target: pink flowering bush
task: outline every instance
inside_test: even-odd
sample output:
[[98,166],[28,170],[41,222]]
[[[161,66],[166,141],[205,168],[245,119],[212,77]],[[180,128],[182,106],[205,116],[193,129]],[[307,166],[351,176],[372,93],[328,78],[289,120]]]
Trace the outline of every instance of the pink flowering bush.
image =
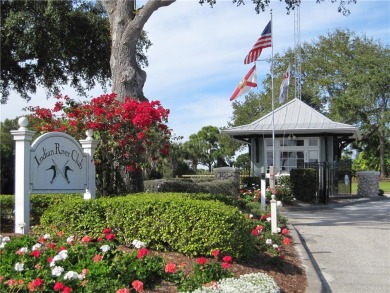
[[30,107],[31,114],[29,118],[32,129],[36,130],[40,134],[56,131],[65,132],[78,139],[86,139],[85,131],[91,129],[95,131],[94,138],[100,141],[94,158],[97,172],[97,187],[100,192],[104,191],[110,194],[122,193],[127,190],[129,184],[126,184],[126,174],[139,174],[142,168],[148,168],[155,164],[158,159],[168,155],[170,145],[169,140],[171,133],[167,126],[169,110],[162,107],[160,101],[142,102],[128,97],[123,101],[116,100],[116,93],[100,95],[90,101],[80,102],[76,101],[66,96],[57,96],[58,100],[53,109],[37,107]]

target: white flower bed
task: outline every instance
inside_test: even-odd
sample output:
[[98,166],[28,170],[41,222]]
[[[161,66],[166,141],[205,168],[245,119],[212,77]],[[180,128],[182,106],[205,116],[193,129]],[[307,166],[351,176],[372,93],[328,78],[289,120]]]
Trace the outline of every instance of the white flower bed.
[[205,293],[209,292],[230,293],[278,293],[281,291],[273,279],[266,274],[262,273],[253,273],[251,274],[241,275],[238,279],[234,278],[229,278],[221,280],[211,287],[204,287],[196,289],[193,293]]

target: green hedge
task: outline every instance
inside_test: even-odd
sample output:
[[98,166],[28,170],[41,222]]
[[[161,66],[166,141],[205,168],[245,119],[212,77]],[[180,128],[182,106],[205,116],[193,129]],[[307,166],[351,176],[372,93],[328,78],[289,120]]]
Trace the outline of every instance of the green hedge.
[[[39,224],[40,218],[44,211],[48,209],[52,205],[57,205],[72,199],[77,198],[81,199],[83,195],[79,194],[31,194],[30,199],[31,204],[30,217],[30,226]],[[0,210],[1,232],[6,232],[4,231],[10,232],[14,230],[14,212],[15,206],[14,195],[0,195]],[[9,231],[7,230],[12,229]]]
[[144,188],[146,192],[150,192],[154,193],[159,192],[171,192],[194,193],[200,193],[221,194],[228,195],[234,197],[238,196],[238,191],[237,187],[232,180],[223,180],[203,179],[181,178],[176,179],[168,179],[146,180],[144,182]]
[[48,231],[52,230],[53,224],[56,229],[62,230],[68,235],[89,235],[93,237],[99,236],[105,227],[110,227],[115,233],[118,240],[122,243],[128,244],[136,239],[145,242],[149,248],[160,250],[179,252],[189,256],[208,255],[214,249],[218,249],[225,254],[229,254],[236,258],[245,258],[250,256],[254,248],[254,244],[250,225],[236,208],[229,206],[217,201],[195,199],[191,199],[189,195],[184,196],[180,194],[148,194],[144,193],[122,197],[96,199],[87,201],[83,200],[74,200],[58,205],[53,206],[42,215],[41,224]]
[[316,169],[308,168],[306,169],[292,169],[290,172],[290,183],[291,189],[293,196],[298,200],[305,202],[313,202],[315,198],[318,187],[318,173]]
[[12,195],[0,195],[0,224],[1,232],[10,232],[14,230],[14,200],[14,196]]

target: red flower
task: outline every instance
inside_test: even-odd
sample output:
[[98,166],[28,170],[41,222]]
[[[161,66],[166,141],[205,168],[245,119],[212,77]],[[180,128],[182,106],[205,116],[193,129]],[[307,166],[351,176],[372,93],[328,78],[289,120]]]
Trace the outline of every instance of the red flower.
[[106,234],[105,238],[110,241],[114,240],[115,239],[115,235],[111,233],[110,234]]
[[132,284],[133,288],[137,291],[135,292],[143,292],[143,282],[139,281],[140,280],[136,280],[132,282]]
[[138,252],[137,258],[140,259],[142,259],[146,254],[147,256],[148,250],[146,248],[141,248]]
[[136,169],[131,165],[128,165],[127,167],[126,165],[126,171],[128,172],[132,172]]
[[60,102],[56,102],[55,105],[54,109],[52,110],[55,112],[61,111],[62,109],[63,103],[59,101]]
[[121,288],[117,290],[116,293],[130,293],[130,289],[126,288]]
[[228,269],[230,265],[230,263],[225,262],[223,263],[222,264],[222,268],[224,269]]
[[103,256],[99,254],[98,254],[93,257],[93,261],[96,263],[102,260],[103,258]]
[[228,263],[232,263],[232,257],[230,256],[225,256],[221,259],[225,262]]
[[54,249],[56,245],[53,243],[49,243],[48,246],[49,248]]
[[71,287],[67,287],[67,286],[63,288],[62,293],[69,293],[73,291]]
[[262,215],[260,219],[262,221],[266,221],[267,217],[268,216]]
[[40,278],[38,278],[33,281],[32,282],[32,283],[34,287],[39,287],[43,285],[44,284],[44,280]]
[[92,237],[91,237],[87,235],[85,236],[81,239],[81,242],[86,243],[91,242],[92,241]]
[[104,234],[108,234],[111,233],[111,229],[109,228],[105,228],[102,233]]
[[172,263],[168,263],[165,267],[165,272],[168,273],[175,273],[177,269],[176,264]]
[[29,282],[28,284],[28,288],[30,292],[34,292],[36,288],[35,287],[33,284],[33,282]]
[[64,284],[60,282],[56,282],[53,289],[56,291],[60,291],[64,289],[65,287],[65,285]]
[[197,260],[197,261],[200,265],[204,265],[206,262],[206,258],[204,257],[202,257]]
[[103,238],[102,237],[98,237],[97,240],[97,242],[99,242],[103,241]]
[[283,239],[283,243],[286,245],[290,245],[291,242],[289,238],[284,237]]
[[251,233],[253,234],[251,235],[258,236],[259,234],[257,229],[253,229]]
[[53,261],[53,257],[48,257],[48,260],[47,258],[48,263],[51,263]]
[[61,246],[59,249],[59,251],[67,250],[68,249],[64,246]]
[[281,233],[284,235],[287,235],[289,232],[287,228],[283,228],[285,229],[282,229]]
[[38,258],[41,254],[40,250],[35,250],[31,252],[30,255],[36,258]]
[[218,257],[219,253],[219,250],[217,249],[215,249],[212,253],[214,257]]
[[143,140],[145,138],[145,134],[143,132],[139,132],[137,135],[138,139]]
[[64,234],[64,232],[63,231],[59,231],[58,234],[58,236],[62,237]]

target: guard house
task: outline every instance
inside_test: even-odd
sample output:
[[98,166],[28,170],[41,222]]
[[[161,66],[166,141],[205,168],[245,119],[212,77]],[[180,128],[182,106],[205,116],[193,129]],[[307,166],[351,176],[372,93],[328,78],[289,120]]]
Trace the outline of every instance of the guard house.
[[[312,108],[300,100],[295,98],[276,109],[272,112],[249,124],[226,129],[222,131],[233,138],[249,144],[251,159],[251,176],[259,176],[264,172],[268,173],[271,165],[276,167],[278,174],[289,174],[290,170],[297,167],[302,166],[306,163],[313,164],[323,162],[330,163],[339,162],[342,150],[346,146],[351,142],[362,139],[358,128],[351,125],[335,122],[325,116]],[[272,118],[274,120],[275,147],[272,140],[273,127]],[[275,151],[275,162],[273,162],[273,151]]]

